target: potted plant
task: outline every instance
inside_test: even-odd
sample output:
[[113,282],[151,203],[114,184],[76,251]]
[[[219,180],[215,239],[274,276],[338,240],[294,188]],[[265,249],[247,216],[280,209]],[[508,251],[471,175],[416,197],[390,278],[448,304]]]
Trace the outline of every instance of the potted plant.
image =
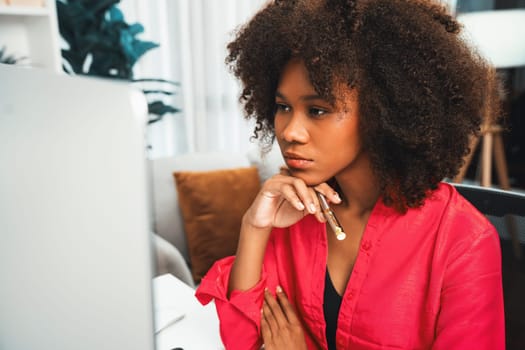
[[[149,124],[158,121],[167,113],[176,113],[180,111],[178,108],[165,104],[162,100],[158,99],[159,95],[168,96],[175,94],[178,83],[167,80],[154,78],[142,79],[135,79],[133,73],[133,67],[140,58],[150,50],[160,46],[155,42],[141,40],[136,36],[145,30],[140,23],[128,24],[125,20],[123,15],[117,5],[121,0],[57,0],[57,11],[60,34],[69,47],[62,49],[63,65],[65,71],[71,74],[82,74],[110,78],[127,80],[142,87],[146,83],[149,88],[141,88],[148,101],[148,110],[150,115]],[[167,85],[171,89],[166,89]]]

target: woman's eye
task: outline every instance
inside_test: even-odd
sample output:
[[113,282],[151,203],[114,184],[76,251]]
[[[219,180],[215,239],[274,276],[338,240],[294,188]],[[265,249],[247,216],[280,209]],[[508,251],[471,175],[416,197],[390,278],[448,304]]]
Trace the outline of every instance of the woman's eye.
[[317,108],[310,108],[309,110],[309,114],[314,117],[318,117],[322,116],[327,113],[327,111],[323,109]]
[[288,105],[280,103],[276,103],[276,112],[287,112],[291,109],[290,108]]

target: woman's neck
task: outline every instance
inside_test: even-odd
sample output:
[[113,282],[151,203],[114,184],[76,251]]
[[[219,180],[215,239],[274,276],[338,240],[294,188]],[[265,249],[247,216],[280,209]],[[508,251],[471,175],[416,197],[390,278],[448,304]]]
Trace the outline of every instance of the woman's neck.
[[372,169],[368,156],[361,155],[358,164],[355,164],[339,173],[335,178],[341,192],[340,194],[344,200],[342,204],[338,206],[340,210],[349,213],[350,215],[360,217],[369,215],[380,196],[380,187]]

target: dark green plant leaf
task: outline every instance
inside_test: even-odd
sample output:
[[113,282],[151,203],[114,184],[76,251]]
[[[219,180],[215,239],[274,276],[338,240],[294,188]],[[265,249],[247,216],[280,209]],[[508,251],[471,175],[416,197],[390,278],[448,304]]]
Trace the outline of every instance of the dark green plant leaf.
[[109,21],[114,22],[124,22],[124,16],[121,10],[115,6],[112,6],[121,1],[114,1],[116,0],[111,1],[109,0],[105,2],[111,2],[112,4],[108,6],[104,12],[105,13],[107,12],[109,17]]
[[62,57],[68,62],[75,73],[82,73],[82,69],[84,62],[85,59],[85,55],[80,54],[74,51],[68,50],[62,50]]
[[147,95],[153,94],[157,94],[169,96],[176,95],[176,92],[169,91],[163,90],[143,90],[143,93]]
[[103,56],[99,55],[94,55],[92,63],[89,72],[90,75],[93,75],[105,77],[111,77],[115,78],[128,80],[132,75],[132,67],[128,62],[124,60],[118,55],[107,55]]
[[172,113],[174,114],[180,112],[181,110],[172,106],[167,105],[165,104],[161,101],[155,101],[148,103],[148,111],[150,115],[154,115],[157,117],[152,117],[148,122],[148,124],[150,124],[158,121],[161,120],[164,115],[168,113]]
[[133,65],[147,52],[150,50],[155,48],[159,46],[159,45],[153,42],[149,42],[141,41],[142,42],[135,41],[133,44],[133,49],[131,52],[127,52],[130,56],[129,58]]
[[19,63],[24,60],[28,58],[26,57],[17,57],[11,54],[7,54],[7,50],[5,46],[3,46],[0,50],[0,63],[3,64],[15,64]]
[[144,28],[141,24],[137,23],[134,23],[127,28],[127,30],[132,37],[133,37],[136,35],[144,32]]
[[180,83],[169,80],[167,80],[159,78],[141,78],[139,79],[133,79],[132,81],[133,83],[154,82],[165,83],[170,84],[176,86],[180,86]]
[[[62,56],[75,73],[128,80],[133,82],[133,67],[142,56],[149,51],[159,46],[156,42],[140,40],[137,36],[144,31],[144,27],[139,23],[129,24],[125,22],[123,12],[116,6],[120,0],[62,0],[56,0],[60,34],[69,45],[69,50],[62,50]],[[161,101],[154,101],[149,103],[149,113],[158,116],[159,121],[165,113],[178,113],[179,109],[165,104]],[[145,90],[145,94],[150,95],[160,94],[165,95],[173,95],[175,92],[154,86],[150,89]],[[162,84],[166,83],[176,87],[180,84],[166,80],[153,78],[151,79],[140,79],[135,82],[142,82]],[[86,59],[91,54],[91,64],[87,72],[83,71]]]

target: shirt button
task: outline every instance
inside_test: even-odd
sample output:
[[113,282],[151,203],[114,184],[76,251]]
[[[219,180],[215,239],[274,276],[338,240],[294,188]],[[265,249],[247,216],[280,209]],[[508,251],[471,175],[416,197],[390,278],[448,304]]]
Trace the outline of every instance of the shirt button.
[[364,241],[362,245],[362,249],[365,251],[367,251],[371,248],[371,244],[370,241],[366,240],[367,241]]

